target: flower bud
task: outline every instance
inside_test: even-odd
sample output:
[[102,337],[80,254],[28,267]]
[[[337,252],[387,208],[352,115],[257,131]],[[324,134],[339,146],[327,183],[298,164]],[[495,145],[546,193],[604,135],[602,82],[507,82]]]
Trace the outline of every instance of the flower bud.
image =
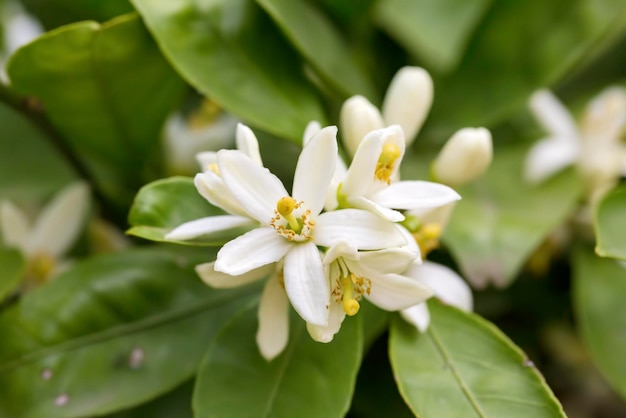
[[386,94],[382,107],[382,111],[384,122],[388,125],[398,124],[403,128],[406,140],[406,146],[410,145],[421,127],[430,109],[433,98],[433,83],[431,78],[427,71],[418,67],[403,67],[396,74],[392,80]]
[[456,132],[446,143],[433,163],[432,169],[432,173],[435,180],[451,186],[459,186],[473,180],[482,175],[490,164],[492,159],[492,140],[490,132],[484,128],[465,128]]
[[340,122],[343,142],[346,149],[351,157],[354,155],[362,139],[371,131],[384,128],[384,123],[382,117],[378,109],[373,105],[363,96],[354,96],[344,102],[340,115]]

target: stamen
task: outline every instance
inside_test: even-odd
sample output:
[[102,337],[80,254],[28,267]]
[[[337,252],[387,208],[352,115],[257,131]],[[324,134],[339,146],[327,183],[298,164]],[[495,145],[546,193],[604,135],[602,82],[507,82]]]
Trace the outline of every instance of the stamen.
[[391,180],[396,161],[400,157],[401,153],[399,147],[392,143],[388,143],[390,142],[384,144],[376,166],[375,174],[375,178],[388,184],[390,184]]

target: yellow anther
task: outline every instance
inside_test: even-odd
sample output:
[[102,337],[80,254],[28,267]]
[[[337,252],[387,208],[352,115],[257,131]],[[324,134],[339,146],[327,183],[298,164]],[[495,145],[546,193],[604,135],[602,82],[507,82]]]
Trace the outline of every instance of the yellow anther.
[[378,160],[375,172],[375,178],[381,181],[385,182],[390,183],[391,179],[391,176],[393,173],[396,161],[400,157],[401,153],[400,149],[397,145],[388,142],[384,144],[380,155]]
[[359,302],[354,298],[353,293],[353,281],[352,277],[346,277],[342,279],[343,295],[343,306],[345,313],[349,316],[353,316],[357,314],[360,308]]
[[420,229],[424,238],[425,239],[434,240],[438,240],[440,237],[442,233],[442,228],[440,224],[436,223],[430,223],[425,225]]
[[219,106],[214,102],[210,100],[206,99],[202,101],[201,106],[197,109],[187,118],[189,127],[192,130],[199,130],[204,128],[210,125],[216,121],[221,114],[221,110]]

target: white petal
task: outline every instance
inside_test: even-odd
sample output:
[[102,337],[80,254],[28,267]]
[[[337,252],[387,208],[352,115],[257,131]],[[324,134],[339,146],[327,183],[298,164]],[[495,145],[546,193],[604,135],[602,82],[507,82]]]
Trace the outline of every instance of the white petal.
[[70,185],[59,192],[47,206],[43,209],[34,225],[28,240],[26,253],[33,254],[39,251],[49,253],[56,258],[67,251],[77,238],[84,224],[89,204],[89,189],[86,184],[79,182]]
[[337,159],[338,151],[336,139],[337,127],[326,127],[313,137],[303,149],[299,157],[295,172],[292,197],[298,201],[303,201],[306,208],[310,209],[314,216],[321,212],[323,207],[329,185],[334,174]]
[[401,311],[401,316],[408,322],[414,325],[422,332],[426,332],[428,328],[430,321],[430,316],[428,308],[426,303],[421,303],[419,304],[408,308]]
[[382,107],[383,119],[387,125],[397,124],[401,126],[404,132],[408,146],[414,139],[429,111],[433,100],[433,82],[428,72],[421,68],[417,67],[403,67],[396,74],[388,87]]
[[428,287],[417,281],[399,274],[372,275],[370,271],[371,287],[371,293],[367,296],[370,301],[381,308],[390,311],[396,311],[408,308],[412,306],[423,302],[433,295],[433,291]]
[[382,150],[383,144],[383,130],[377,130],[368,133],[362,141],[355,154],[342,185],[342,193],[347,196],[362,196],[366,194],[374,181],[376,166]]
[[240,151],[224,150],[218,152],[218,163],[220,172],[224,182],[233,196],[250,216],[266,224],[273,218],[278,200],[289,195],[279,179],[265,168],[260,166]]
[[326,210],[333,210],[338,207],[337,195],[337,191],[340,185],[346,177],[347,173],[347,168],[341,157],[337,155],[336,167],[327,192],[324,206]]
[[366,198],[358,196],[349,198],[347,200],[351,207],[364,210],[375,214],[383,218],[388,221],[393,222],[400,222],[404,220],[405,216],[400,212],[389,208],[376,202]]
[[328,325],[324,326],[316,325],[307,322],[307,329],[312,339],[318,342],[324,343],[328,343],[332,341],[334,337],[334,335],[338,333],[341,327],[343,321],[346,315],[342,305],[333,301],[330,304],[330,309],[328,321]]
[[214,216],[202,218],[187,222],[177,227],[165,235],[165,239],[180,241],[188,240],[215,233],[246,226],[255,226],[257,222],[246,217],[226,215],[221,216]]
[[529,100],[529,106],[534,115],[548,133],[566,142],[577,142],[579,137],[577,126],[571,114],[568,110],[553,93],[548,90],[541,90],[534,93]]
[[549,177],[564,168],[576,162],[579,156],[580,151],[578,143],[557,140],[553,138],[546,138],[534,144],[526,156],[524,171],[525,178],[530,182],[535,183],[539,182]]
[[236,276],[229,275],[221,272],[215,271],[214,266],[214,262],[199,264],[195,267],[195,271],[206,284],[214,288],[230,288],[242,286],[265,277],[266,277],[276,270],[275,264],[269,264],[240,275]]
[[304,132],[302,144],[305,146],[322,128],[319,122],[317,121],[312,121],[307,124],[307,125]]
[[314,240],[316,244],[325,247],[332,247],[337,241],[348,241],[361,250],[376,250],[385,248],[402,246],[407,244],[405,237],[394,224],[374,214],[358,209],[346,209],[337,211],[325,212],[318,217],[314,232]]
[[408,251],[412,254],[416,254],[415,255],[414,263],[421,263],[422,261],[421,251],[415,239],[411,233],[405,227],[401,225],[397,225],[398,229],[404,236],[407,244],[401,247],[402,250]]
[[328,265],[338,258],[342,257],[345,258],[356,260],[360,258],[359,255],[358,250],[351,241],[338,241],[331,247],[325,252],[323,259],[323,264]]
[[473,299],[471,291],[469,287],[463,279],[455,272],[451,269],[445,266],[435,263],[426,261],[422,264],[413,266],[404,274],[415,279],[432,289],[436,297],[437,297],[446,303],[467,311],[471,311],[473,306]]
[[2,234],[4,242],[7,246],[16,248],[25,252],[30,228],[29,221],[23,212],[12,203],[8,201],[4,201],[0,206],[0,231]]
[[484,128],[464,128],[457,131],[446,143],[435,160],[432,165],[432,171],[433,177],[438,181],[453,186],[459,186],[465,184],[474,180],[483,174],[491,164],[493,153],[492,137],[490,131]]
[[364,251],[359,253],[360,257],[358,263],[369,270],[378,270],[383,271],[386,273],[395,273],[400,274],[407,270],[419,256],[419,251],[415,251],[406,247],[399,248],[391,248],[375,251]]
[[423,225],[434,223],[432,224],[438,224],[443,230],[448,223],[452,213],[456,205],[456,201],[439,207],[434,208],[430,208],[414,209],[409,212],[410,215],[417,216]]
[[278,235],[274,229],[269,228],[256,228],[237,238],[225,244],[218,253],[215,265],[215,270],[232,275],[240,275],[262,266],[281,260],[293,245],[288,240]]
[[284,279],[285,289],[294,308],[304,320],[315,325],[327,325],[329,312],[327,307],[330,297],[330,290],[328,281],[325,275],[319,250],[311,241],[294,245],[284,258]]
[[382,116],[377,108],[370,103],[367,99],[361,96],[353,96],[344,102],[341,109],[340,116],[341,137],[345,148],[350,156],[354,156],[356,151],[364,137],[371,131],[383,128],[385,126]]
[[626,124],[626,90],[621,87],[613,86],[604,90],[590,102],[584,115],[581,129],[583,133],[583,140],[592,142],[595,146],[602,145],[607,145],[619,143]]
[[259,327],[257,331],[256,338],[257,345],[262,356],[268,361],[270,361],[280,354],[287,345],[289,334],[289,302],[286,294],[277,277],[271,277],[266,283],[261,298],[259,306],[258,315]]
[[430,208],[434,208],[445,205],[451,202],[462,199],[460,195],[450,187],[438,183],[423,181],[401,181],[393,183],[380,191],[371,197],[372,200],[382,206],[390,208],[408,210],[413,209]]
[[242,216],[249,216],[241,207],[239,203],[235,200],[230,191],[226,186],[220,176],[210,170],[205,172],[196,174],[194,178],[194,184],[199,194],[205,198],[211,204],[222,209],[230,214]]
[[238,123],[236,133],[236,141],[237,149],[244,153],[260,166],[264,166],[263,165],[261,157],[259,150],[259,146],[258,141],[254,133],[248,126]]

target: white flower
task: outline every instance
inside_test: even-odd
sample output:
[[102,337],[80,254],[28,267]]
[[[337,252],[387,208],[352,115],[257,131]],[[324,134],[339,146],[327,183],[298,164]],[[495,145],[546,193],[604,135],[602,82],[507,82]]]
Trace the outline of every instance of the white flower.
[[[231,215],[213,216],[202,218],[180,225],[164,237],[169,240],[180,241],[191,240],[203,236],[208,236],[227,230],[257,226],[258,222],[243,209],[225,184],[219,171],[216,152],[207,151],[197,154],[196,158],[204,171],[195,175],[194,183],[200,195],[213,205],[219,207]],[[238,151],[246,155],[255,163],[262,167],[262,161],[259,150],[258,140],[250,128],[242,124],[237,124],[236,141]]]
[[89,191],[86,184],[79,182],[66,187],[56,194],[52,200],[43,208],[34,224],[30,223],[26,215],[11,202],[5,201],[0,204],[0,225],[4,242],[7,246],[14,247],[21,251],[27,261],[27,280],[34,284],[39,284],[51,279],[62,270],[65,264],[63,256],[75,241],[83,227],[89,204]]
[[[460,276],[448,267],[435,263],[426,261],[421,264],[413,264],[403,275],[411,278],[431,289],[435,296],[448,304],[459,308],[466,311],[471,311],[473,306],[473,300],[470,288]],[[413,324],[423,333],[427,330],[430,320],[430,316],[426,303],[421,303],[403,310],[401,314],[404,319]]]
[[397,124],[389,127],[368,133],[361,143],[348,170],[342,173],[342,167],[338,167],[326,201],[326,209],[354,207],[370,211],[388,220],[395,222],[404,220],[404,215],[397,210],[430,209],[444,205],[461,198],[456,192],[447,186],[431,182],[421,181],[391,181],[396,177],[404,154],[405,146],[403,131]]
[[30,14],[25,11],[18,1],[5,1],[0,3],[0,27],[3,27],[4,46],[0,48],[0,81],[6,81],[7,78],[4,70],[5,62],[10,56],[14,52],[19,48],[35,39],[43,33],[44,29],[39,21]]
[[353,316],[359,311],[359,301],[363,296],[381,308],[390,311],[399,311],[423,302],[433,294],[430,288],[415,280],[401,275],[420,255],[416,247],[390,248],[377,251],[358,251],[351,243],[339,242],[328,250],[324,258],[328,278],[332,290],[328,304],[330,308],[328,325],[307,324],[307,328],[313,339],[322,342],[330,342],[338,331],[346,315]]
[[417,134],[431,106],[433,97],[433,82],[429,75],[424,69],[417,67],[403,67],[396,74],[392,80],[385,96],[382,107],[382,113],[363,96],[355,96],[349,99],[343,104],[340,115],[340,122],[343,142],[350,156],[354,155],[361,141],[370,131],[396,124],[400,126],[403,130],[408,146]]
[[491,163],[492,157],[492,140],[490,132],[484,128],[465,128],[456,132],[446,143],[433,163],[432,168],[432,172],[434,179],[439,182],[452,186],[459,186],[474,180],[483,174]]
[[239,276],[271,263],[283,262],[284,286],[292,305],[299,315],[308,322],[320,325],[326,325],[328,318],[327,300],[330,289],[324,274],[321,258],[317,246],[330,247],[339,240],[347,240],[360,249],[372,250],[403,245],[407,241],[395,226],[368,212],[352,209],[321,213],[327,189],[335,168],[337,149],[335,127],[327,127],[318,132],[305,146],[298,160],[291,197],[287,192],[279,179],[259,164],[240,151],[222,150],[217,154],[218,168],[223,184],[242,210],[260,226],[229,242],[219,251],[213,270],[233,276]]
[[626,170],[626,149],[620,140],[626,125],[626,91],[619,87],[609,87],[592,100],[586,109],[579,128],[563,104],[550,92],[546,90],[539,91],[531,96],[530,105],[532,111],[549,135],[535,144],[527,156],[525,166],[525,177],[532,182],[542,181],[569,165],[577,164],[587,183],[589,194],[592,199],[612,187]]

